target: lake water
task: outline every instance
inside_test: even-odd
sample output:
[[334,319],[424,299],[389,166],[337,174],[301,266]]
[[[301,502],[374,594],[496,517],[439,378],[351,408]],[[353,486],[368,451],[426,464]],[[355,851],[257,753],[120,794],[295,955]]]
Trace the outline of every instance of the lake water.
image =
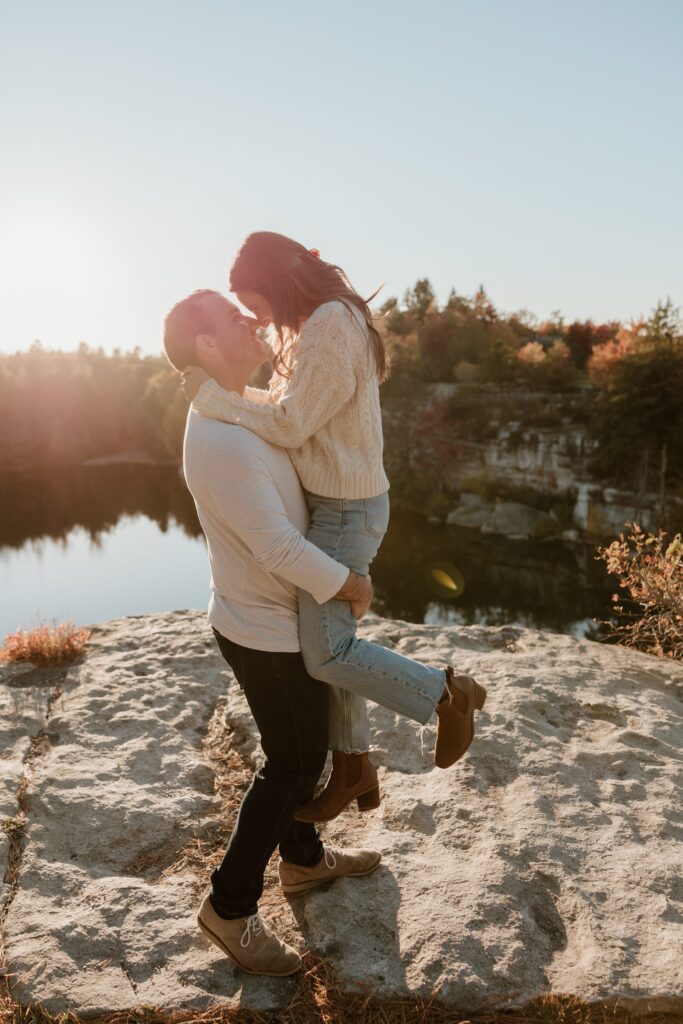
[[[11,631],[43,621],[72,621],[87,624],[125,615],[207,606],[209,573],[205,546],[191,499],[175,466],[112,465],[73,468],[0,481],[0,639]],[[609,617],[613,584],[589,547],[575,548],[555,543],[514,542],[469,530],[426,523],[425,519],[393,508],[388,534],[372,569],[378,614],[415,622],[444,623],[520,624],[553,631],[592,636],[596,634],[595,620]]]

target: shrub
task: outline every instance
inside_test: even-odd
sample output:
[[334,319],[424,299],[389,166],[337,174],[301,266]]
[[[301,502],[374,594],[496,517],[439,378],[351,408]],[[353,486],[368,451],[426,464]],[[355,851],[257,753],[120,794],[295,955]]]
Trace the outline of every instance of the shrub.
[[575,370],[571,358],[571,353],[568,345],[562,339],[552,343],[547,353],[545,364],[546,378],[551,385],[561,386],[570,384],[575,376]]
[[589,379],[597,386],[607,386],[622,360],[629,356],[637,349],[643,325],[637,324],[630,328],[620,328],[614,338],[593,347],[587,365]]
[[566,331],[565,339],[571,353],[571,357],[575,365],[580,369],[584,369],[596,347],[612,340],[621,326],[617,322],[595,325],[592,321],[588,320],[584,322],[575,321],[569,325]]
[[545,404],[526,414],[525,415],[525,426],[529,427],[546,428],[558,428],[562,426],[566,415],[561,406]]
[[31,662],[41,666],[65,664],[77,660],[83,653],[90,635],[88,630],[76,627],[72,622],[51,627],[45,624],[28,631],[20,629],[16,632],[5,637],[5,645],[0,651],[0,660],[12,662]]
[[632,531],[626,538],[623,533],[607,547],[597,548],[597,557],[606,563],[608,573],[619,577],[619,586],[627,592],[629,607],[625,607],[618,594],[613,594],[614,609],[620,618],[616,625],[608,624],[608,638],[614,638],[624,645],[661,657],[683,659],[683,541],[679,533],[667,544],[667,534],[661,530],[656,534],[647,534],[635,523],[629,523]]
[[456,381],[462,383],[472,383],[477,381],[479,376],[479,369],[477,365],[467,360],[462,360],[454,366],[453,375]]
[[493,415],[485,394],[473,383],[461,383],[456,394],[442,403],[443,420],[451,424],[454,439],[473,439],[480,442],[496,436],[498,432],[498,421]]
[[555,339],[546,350],[541,343],[537,341],[528,342],[517,351],[518,366],[524,378],[531,387],[565,387],[574,383],[576,371],[571,359],[571,353],[567,344],[560,339]]
[[545,361],[545,351],[541,343],[534,341],[530,341],[517,351],[517,357],[519,362],[525,366],[533,366],[541,364]]

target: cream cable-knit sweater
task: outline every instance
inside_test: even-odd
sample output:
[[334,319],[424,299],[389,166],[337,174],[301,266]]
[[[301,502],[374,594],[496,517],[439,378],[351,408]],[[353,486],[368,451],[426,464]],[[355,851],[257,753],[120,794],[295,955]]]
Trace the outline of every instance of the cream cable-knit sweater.
[[192,404],[202,416],[245,426],[269,443],[287,448],[305,490],[327,497],[354,499],[370,498],[385,492],[390,485],[382,464],[383,443],[378,380],[365,322],[360,312],[337,300],[321,305],[306,321],[295,344],[291,380],[274,373],[267,392],[248,388],[244,397],[223,389],[212,379],[204,382]]

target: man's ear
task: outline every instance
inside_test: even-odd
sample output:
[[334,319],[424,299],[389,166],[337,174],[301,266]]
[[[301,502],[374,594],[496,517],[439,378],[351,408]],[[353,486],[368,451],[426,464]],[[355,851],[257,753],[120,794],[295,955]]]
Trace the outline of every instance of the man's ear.
[[198,356],[210,356],[215,354],[216,349],[215,338],[209,334],[198,334],[195,339],[195,343]]

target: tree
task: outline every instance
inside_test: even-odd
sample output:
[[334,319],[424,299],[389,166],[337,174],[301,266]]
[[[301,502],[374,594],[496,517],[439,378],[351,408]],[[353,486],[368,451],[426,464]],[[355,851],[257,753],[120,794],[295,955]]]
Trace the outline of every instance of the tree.
[[671,349],[681,343],[683,335],[683,324],[681,320],[680,310],[674,306],[670,298],[663,302],[658,302],[650,318],[645,325],[645,337],[653,343],[667,346]]
[[404,295],[404,304],[406,311],[414,316],[418,323],[423,323],[428,314],[436,311],[436,297],[430,282],[426,278],[418,280],[413,288],[406,291]]
[[593,378],[599,386],[594,407],[592,431],[599,445],[593,464],[597,471],[615,479],[627,479],[643,488],[658,483],[665,491],[667,483],[682,472],[683,455],[683,335],[676,310],[668,303],[659,303],[648,322],[635,334],[625,335],[601,355],[602,363],[595,361],[599,350],[595,350],[592,363]]
[[510,341],[498,336],[493,342],[483,361],[483,374],[485,378],[500,387],[513,381],[518,373],[517,349]]
[[485,290],[483,285],[480,285],[474,297],[473,306],[473,311],[476,317],[488,324],[494,324],[498,319],[498,314],[493,304],[489,298]]
[[154,454],[165,458],[178,456],[181,449],[187,415],[188,404],[180,386],[178,373],[169,366],[158,372],[147,381],[144,398],[144,404],[149,426],[149,446]]
[[563,340],[557,340],[551,345],[546,354],[545,367],[546,379],[551,386],[558,387],[565,387],[573,383],[576,371],[571,359],[570,347]]

